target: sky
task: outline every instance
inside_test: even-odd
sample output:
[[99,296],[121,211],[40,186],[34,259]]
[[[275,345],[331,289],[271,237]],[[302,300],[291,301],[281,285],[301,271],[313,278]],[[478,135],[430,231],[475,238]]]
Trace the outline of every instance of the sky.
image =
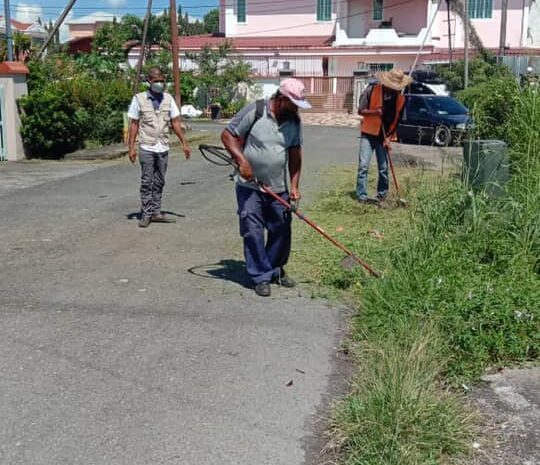
[[[113,14],[119,17],[127,13],[143,16],[146,10],[147,4],[147,0],[77,0],[69,17],[71,19],[79,18],[99,11]],[[31,22],[35,20],[39,17],[46,20],[55,20],[63,10],[69,0],[30,0],[23,2],[16,0],[10,0],[11,6],[11,14],[12,18],[25,22]],[[176,0],[177,7],[181,4],[183,12],[187,12],[192,17],[197,17],[202,18],[209,10],[218,6],[219,0]],[[152,9],[154,13],[160,12],[169,7],[169,0],[153,0],[153,5]],[[2,13],[4,8],[3,0],[0,0]]]

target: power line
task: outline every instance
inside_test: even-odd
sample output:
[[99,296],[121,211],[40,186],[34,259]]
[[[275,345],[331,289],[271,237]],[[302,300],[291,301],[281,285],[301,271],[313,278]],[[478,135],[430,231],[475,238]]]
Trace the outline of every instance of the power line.
[[[272,28],[270,29],[258,30],[256,34],[271,32],[275,32],[298,29],[309,26],[320,24],[320,21],[312,21],[292,26]],[[375,10],[372,8],[363,11],[347,15],[336,17],[335,20],[344,20],[350,18],[371,14]],[[414,2],[415,0],[406,0],[387,6],[383,6],[383,11],[385,11]],[[277,3],[290,3],[290,0],[261,0],[263,1],[250,3],[275,5]],[[265,13],[277,11],[282,11],[282,7],[281,9],[258,10],[257,13]],[[234,37],[249,36],[253,36],[252,32],[247,33],[239,33],[234,35]],[[161,11],[168,8],[162,7],[155,7],[156,11]],[[130,10],[137,7],[132,7],[130,8],[123,9],[123,11]],[[336,0],[339,2],[348,2],[348,0]],[[298,6],[295,8],[304,8],[304,6]],[[202,7],[208,7],[199,5],[197,8]],[[311,0],[307,0],[312,5]],[[53,8],[51,7],[41,7],[44,8]],[[182,11],[184,11],[184,7],[182,7]],[[293,8],[289,7],[289,11]]]
[[[38,10],[63,10],[64,6],[45,5],[33,4],[17,4],[9,6],[11,9]],[[119,8],[113,7],[79,7],[73,8],[73,10],[102,11],[145,11],[146,7],[135,7],[130,7]],[[218,8],[220,4],[210,4],[206,5],[199,5],[182,7],[182,11],[192,10],[190,9]],[[151,10],[160,10],[169,9],[169,5],[165,5],[161,6],[154,6]],[[267,2],[270,4],[273,2]]]
[[[75,11],[81,11],[85,10],[90,11],[145,11],[146,7],[137,7],[132,7],[117,8],[113,7],[78,7],[72,9]],[[250,0],[247,6],[249,11],[253,5],[264,5],[289,4],[291,0],[262,0],[258,1],[254,0]],[[294,5],[289,7],[287,11],[294,9],[300,9],[313,6],[315,11],[316,5],[312,0],[302,0],[302,2],[296,1]],[[204,5],[193,5],[181,6],[183,11],[198,9],[212,8],[217,9],[221,5],[217,4],[206,4]],[[65,6],[41,5],[37,4],[25,5],[21,8],[28,9],[36,8],[43,9],[63,10]],[[157,11],[169,8],[167,4],[162,6],[155,6],[151,9]],[[335,0],[335,3],[348,4],[350,0]],[[264,13],[270,10],[257,10],[256,13]],[[19,7],[19,5],[12,5],[11,8],[15,9]]]

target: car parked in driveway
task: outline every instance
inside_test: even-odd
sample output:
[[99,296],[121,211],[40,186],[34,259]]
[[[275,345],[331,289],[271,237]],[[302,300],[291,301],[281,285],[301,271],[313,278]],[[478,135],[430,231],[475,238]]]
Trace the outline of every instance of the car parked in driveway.
[[414,94],[431,95],[435,95],[436,93],[435,91],[425,84],[421,82],[413,81],[410,85],[405,88],[404,93],[405,95]]
[[460,143],[471,124],[471,120],[467,108],[454,98],[440,95],[412,95],[406,95],[406,104],[397,131],[398,141],[406,143],[427,143],[439,146],[445,146]]

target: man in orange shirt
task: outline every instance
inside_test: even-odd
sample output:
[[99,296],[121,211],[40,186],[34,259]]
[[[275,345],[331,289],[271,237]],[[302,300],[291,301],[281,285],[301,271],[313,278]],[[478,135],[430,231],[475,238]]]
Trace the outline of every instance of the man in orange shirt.
[[358,171],[356,193],[357,200],[362,203],[367,203],[369,199],[367,192],[367,182],[369,166],[373,150],[376,154],[379,174],[378,178],[376,199],[382,207],[389,189],[387,152],[389,145],[389,139],[395,132],[406,100],[400,92],[411,83],[413,79],[398,68],[388,72],[377,73],[378,82],[367,87],[362,94],[359,101],[358,114],[362,116]]

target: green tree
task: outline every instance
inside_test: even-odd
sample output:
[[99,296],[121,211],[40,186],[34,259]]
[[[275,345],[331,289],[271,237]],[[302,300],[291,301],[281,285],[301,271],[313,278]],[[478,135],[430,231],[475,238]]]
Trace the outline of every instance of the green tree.
[[198,87],[206,93],[207,97],[205,104],[212,103],[219,103],[225,109],[234,104],[234,92],[238,83],[243,82],[249,84],[253,83],[250,74],[250,66],[242,60],[242,58],[234,55],[234,51],[230,42],[226,42],[215,49],[205,45],[199,54],[188,55],[197,65],[197,70],[195,74],[198,83]]
[[137,16],[130,14],[126,14],[128,15],[123,16],[120,25],[120,27],[127,40],[142,40],[144,20]]
[[[33,49],[32,48],[31,39],[29,36],[25,35],[18,31],[15,31],[13,35],[13,49],[14,59],[18,61],[24,61],[28,60]],[[0,42],[0,61],[7,61],[7,43],[5,39],[1,39]]]
[[121,61],[125,59],[126,53],[123,45],[129,40],[129,38],[125,31],[119,23],[114,21],[111,23],[107,23],[101,26],[96,32],[93,43],[93,51],[98,54],[107,56],[116,61]]
[[179,6],[177,13],[177,20],[179,35],[186,36],[204,34],[205,30],[204,24],[198,20],[194,21],[190,21],[188,13],[183,14],[181,6]]
[[215,33],[219,31],[219,9],[212,9],[204,16],[203,21],[205,32],[210,33]]

